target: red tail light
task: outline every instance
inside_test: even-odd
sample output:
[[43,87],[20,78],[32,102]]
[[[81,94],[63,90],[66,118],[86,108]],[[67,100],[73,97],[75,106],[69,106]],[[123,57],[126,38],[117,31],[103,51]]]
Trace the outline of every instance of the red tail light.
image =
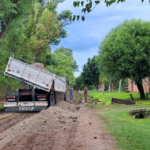
[[10,72],[10,69],[6,70],[9,72]]
[[15,98],[15,96],[7,96],[7,98]]
[[47,96],[39,96],[39,98],[45,98]]
[[46,86],[47,87],[49,87],[48,83]]

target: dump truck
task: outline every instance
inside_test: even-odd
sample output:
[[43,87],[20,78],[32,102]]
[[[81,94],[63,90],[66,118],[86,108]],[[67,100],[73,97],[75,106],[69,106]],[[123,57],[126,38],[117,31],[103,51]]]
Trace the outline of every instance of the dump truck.
[[31,111],[40,111],[44,109],[46,109],[51,106],[55,106],[56,103],[62,100],[66,100],[66,81],[65,77],[61,77],[44,70],[38,68],[31,64],[28,64],[21,61],[17,60],[12,57],[9,58],[4,74],[4,75],[20,81],[25,83],[29,86],[28,87],[27,89],[17,89],[13,90],[14,94],[6,94],[6,101],[4,104],[4,108],[5,112],[10,112]]

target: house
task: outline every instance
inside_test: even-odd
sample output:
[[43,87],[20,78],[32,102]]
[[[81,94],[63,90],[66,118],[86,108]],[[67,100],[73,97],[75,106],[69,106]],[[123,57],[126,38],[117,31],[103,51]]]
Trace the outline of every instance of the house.
[[[130,79],[128,79],[128,91],[133,92],[137,92],[138,94],[139,91],[136,84],[135,85],[135,80],[134,82]],[[148,77],[144,78],[146,79],[142,79],[142,81],[144,92],[145,93],[150,91],[150,82]]]

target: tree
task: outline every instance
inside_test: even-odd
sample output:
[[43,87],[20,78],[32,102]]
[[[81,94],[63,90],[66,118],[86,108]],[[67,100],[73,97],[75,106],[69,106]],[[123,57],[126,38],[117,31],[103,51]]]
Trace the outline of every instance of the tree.
[[[58,15],[56,11],[57,3],[53,3],[53,4],[49,2],[45,3],[46,5],[43,4],[43,0],[31,0],[28,4],[28,0],[26,2],[18,0],[5,0],[1,2],[0,3],[0,10],[2,10],[0,13],[0,28],[2,36],[0,42],[0,46],[2,51],[7,51],[5,52],[9,53],[8,57],[11,55],[15,56],[19,56],[19,59],[22,58],[25,60],[28,60],[32,62],[38,61],[42,63],[49,62],[46,59],[50,56],[51,50],[50,46],[51,44],[56,45],[60,42],[61,38],[65,38],[67,35],[67,31],[63,28],[67,25],[70,24],[69,17],[71,14],[71,12],[67,10],[59,14]],[[11,21],[7,23],[6,18],[10,17],[11,12],[17,13],[15,14],[17,15],[13,14]],[[4,10],[9,9],[9,12]],[[6,26],[2,25],[6,23]]]
[[143,22],[140,20],[132,20],[128,21],[125,21],[123,24],[119,25],[109,33],[103,41],[100,47],[99,53],[101,57],[101,62],[103,67],[103,71],[107,74],[107,73],[112,75],[114,74],[118,79],[122,79],[129,78],[135,81],[139,90],[141,99],[145,99],[144,91],[143,88],[142,83],[142,79],[149,76],[150,74],[150,29],[149,31],[150,22]]
[[50,71],[51,72],[61,76],[65,76],[68,81],[69,79],[69,82],[73,82],[74,80],[74,73],[76,70],[78,66],[77,66],[75,61],[74,60],[72,56],[73,54],[72,55],[72,51],[71,49],[67,49],[67,48],[62,47],[60,48],[55,50],[52,55],[53,59],[55,59],[56,64],[52,65],[51,65],[47,67]]
[[[56,58],[52,54],[50,45],[56,45],[60,42],[61,38],[67,37],[67,32],[64,28],[71,23],[69,19],[71,12],[67,10],[59,14],[58,15],[56,11],[57,3],[51,3],[44,0],[1,0],[0,3],[0,54],[1,58],[0,63],[0,85],[5,89],[13,87],[20,86],[17,81],[7,77],[4,81],[4,77],[3,73],[9,58],[11,56],[27,63],[32,63],[36,61],[43,63],[45,66],[52,65],[56,65]],[[66,59],[65,57],[62,58]]]
[[59,27],[60,25],[58,20],[55,15],[56,14],[52,14],[48,9],[44,9],[44,10],[42,13],[40,18],[38,19],[39,21],[37,22],[38,15],[40,11],[40,4],[35,5],[35,6],[33,14],[31,14],[28,18],[28,23],[26,29],[26,36],[28,37],[25,44],[26,48],[31,50],[34,57],[35,57],[35,61],[40,61],[40,63],[42,59],[45,58],[46,53],[51,50],[50,49],[49,43],[58,36],[59,36]]
[[14,25],[16,21],[26,15],[31,8],[34,1],[35,0],[1,0],[0,3],[0,41],[6,33],[8,29],[11,29],[9,28],[13,23]]
[[[91,1],[92,0],[88,1],[75,1],[73,2],[73,6],[76,7],[83,6],[82,10],[81,11],[85,14],[89,13],[94,9],[100,4],[101,0],[97,0]],[[113,3],[117,3],[118,4],[120,2],[127,2],[124,0],[104,0],[104,4],[105,3],[107,7],[112,5]],[[75,21],[74,20],[76,19],[79,20],[80,19],[80,15],[73,15],[75,16],[71,16],[70,19],[71,20]],[[81,18],[83,22],[85,19],[84,14]],[[144,2],[144,0],[141,0],[141,2]]]
[[75,79],[75,82],[73,86],[75,90],[79,90],[80,88],[80,90],[84,88],[84,82],[82,74],[80,76]]
[[122,80],[120,79],[119,83],[118,92],[122,91],[121,90],[121,86]]
[[78,71],[78,66],[76,62],[73,57],[73,51],[69,48],[60,47],[60,48],[55,50],[54,53],[58,55],[61,53],[68,57],[72,58],[73,62],[74,62],[72,66],[72,69],[73,67],[74,71]]
[[[61,38],[65,38],[67,35],[67,33],[64,27],[70,24],[69,15],[70,17],[71,13],[70,11],[64,11],[61,13],[57,15],[56,9],[57,5],[57,3],[50,4],[52,3],[48,2],[46,6],[44,6],[40,3],[35,3],[34,6],[32,13],[27,17],[26,32],[25,31],[27,39],[26,42],[26,48],[31,50],[34,57],[35,57],[35,61],[38,61],[43,63],[46,55],[50,55],[46,52],[50,52],[50,45],[55,45],[59,44]],[[53,4],[53,8],[52,6]]]
[[69,19],[72,14],[72,12],[68,10],[63,11],[59,14],[57,14],[56,9],[59,1],[58,1],[51,3],[52,2],[47,2],[47,7],[49,10],[51,12],[56,15],[57,18],[59,22],[59,28],[56,28],[58,29],[54,31],[58,31],[59,29],[59,35],[57,36],[54,37],[56,38],[51,38],[50,43],[50,45],[58,45],[62,38],[68,37],[67,36],[67,31],[65,29],[66,26],[71,24],[71,23],[70,19]]
[[88,62],[84,65],[82,75],[84,82],[87,86],[93,86],[91,85],[98,86],[99,84],[99,79],[100,73],[98,67],[97,61],[96,60],[97,56],[94,56],[92,59],[88,58]]

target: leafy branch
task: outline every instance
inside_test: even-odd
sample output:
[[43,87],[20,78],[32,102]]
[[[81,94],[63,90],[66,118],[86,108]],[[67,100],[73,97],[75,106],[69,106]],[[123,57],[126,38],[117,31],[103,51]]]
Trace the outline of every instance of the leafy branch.
[[[90,0],[87,0],[87,2],[83,1],[74,1],[73,4],[74,7],[78,7],[82,6],[83,7],[81,11],[82,12],[85,14],[81,17],[80,15],[75,16],[77,15],[70,16],[70,21],[73,21],[77,19],[79,22],[80,17],[81,18],[83,22],[85,19],[84,15],[89,13],[95,9],[97,5],[98,6],[100,4],[101,0],[92,0],[94,1]],[[122,3],[127,1],[124,0],[104,0],[104,2],[108,8],[110,6],[114,3],[118,3],[117,4],[121,2]],[[144,2],[144,0],[141,0],[141,2]],[[150,0],[149,1],[150,3]]]

